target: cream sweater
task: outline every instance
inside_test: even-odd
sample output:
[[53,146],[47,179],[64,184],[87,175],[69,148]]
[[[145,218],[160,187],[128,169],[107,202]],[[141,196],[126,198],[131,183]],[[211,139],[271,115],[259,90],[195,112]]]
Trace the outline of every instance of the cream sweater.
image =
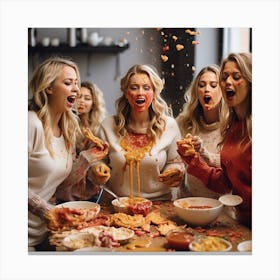
[[[205,162],[207,162],[210,166],[219,167],[220,165],[220,152],[217,147],[217,144],[221,141],[220,130],[220,126],[219,122],[211,124],[206,124],[201,118],[202,126],[201,131],[197,134],[202,140],[202,146],[200,150],[200,153]],[[217,198],[221,195],[217,193],[205,187],[205,186],[201,180],[194,176],[193,176],[186,172],[185,181],[185,190],[181,194],[181,196],[198,196],[214,198]]]
[[[32,194],[39,197],[47,202],[48,202],[55,192],[57,187],[70,173],[72,166],[72,153],[67,153],[63,136],[59,137],[52,137],[52,144],[55,155],[52,159],[44,143],[44,132],[42,124],[36,113],[30,110],[28,113],[28,191],[29,199],[32,198]],[[46,236],[47,230],[45,222],[37,216],[33,215],[29,210],[28,215],[28,245],[33,246],[37,245],[43,241]]]
[[[168,187],[161,182],[159,182],[157,178],[159,174],[168,169],[175,168],[185,171],[184,165],[181,161],[177,151],[177,146],[176,141],[182,137],[176,122],[173,118],[167,116],[166,123],[166,128],[160,139],[155,143],[150,152],[145,154],[144,158],[140,161],[140,183],[142,196],[152,200],[170,200],[172,197],[172,188]],[[107,184],[110,189],[120,196],[129,196],[130,192],[130,186],[129,167],[126,163],[124,152],[120,145],[120,138],[115,131],[115,124],[113,116],[109,116],[101,123],[100,137],[110,144],[109,156],[111,171],[111,177]],[[134,168],[133,180],[134,186],[133,184],[134,195],[137,195],[137,178],[135,169]]]

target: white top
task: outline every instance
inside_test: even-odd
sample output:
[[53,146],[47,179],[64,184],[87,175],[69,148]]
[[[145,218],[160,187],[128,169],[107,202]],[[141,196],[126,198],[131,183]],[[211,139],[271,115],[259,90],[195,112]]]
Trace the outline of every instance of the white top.
[[[63,136],[52,138],[52,145],[55,154],[53,158],[50,155],[44,144],[44,132],[42,123],[35,112],[29,110],[28,115],[28,188],[43,199],[48,202],[54,194],[58,185],[69,175],[72,167],[72,154],[67,152]],[[28,240],[29,246],[33,246],[37,245],[43,241],[46,235],[45,235],[47,231],[45,222],[38,217],[34,215],[29,210],[28,215]]]
[[[202,139],[202,148],[200,149],[200,153],[205,162],[207,162],[210,166],[219,167],[220,165],[220,152],[217,147],[217,145],[221,140],[220,127],[220,123],[216,122],[212,124],[206,124],[201,118],[202,127],[200,131],[197,135]],[[186,192],[183,196],[198,196],[214,198],[217,198],[221,195],[207,188],[206,187],[201,180],[196,177],[186,173],[185,180],[185,184]]]
[[[173,189],[158,181],[157,177],[165,170],[175,168],[185,171],[184,163],[182,163],[178,154],[176,141],[182,137],[176,122],[172,117],[166,117],[166,128],[159,140],[155,143],[150,152],[146,153],[144,157],[140,162],[140,179],[141,193],[143,197],[153,200],[170,200],[172,196],[171,190]],[[109,188],[119,196],[130,196],[130,186],[129,165],[126,165],[126,161],[122,147],[120,145],[121,138],[116,134],[115,129],[116,128],[113,116],[109,116],[102,122],[99,136],[110,144],[109,155],[109,164],[111,168],[111,177],[107,184]],[[134,168],[133,185],[134,195],[137,195],[137,176]]]

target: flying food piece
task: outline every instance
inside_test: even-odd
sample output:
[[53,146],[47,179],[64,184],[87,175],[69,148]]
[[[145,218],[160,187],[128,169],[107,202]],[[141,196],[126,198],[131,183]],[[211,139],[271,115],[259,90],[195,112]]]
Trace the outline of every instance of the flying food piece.
[[177,44],[176,47],[177,51],[179,51],[185,48],[184,47],[184,46],[180,44]]
[[169,50],[169,46],[167,45],[165,46],[161,49],[165,52]]
[[164,62],[168,61],[168,57],[165,55],[161,55],[161,58],[163,62]]
[[192,44],[195,45],[199,44],[199,41],[192,41]]
[[201,33],[198,31],[191,31],[190,29],[186,29],[185,32],[186,33],[188,33],[190,35],[197,35]]

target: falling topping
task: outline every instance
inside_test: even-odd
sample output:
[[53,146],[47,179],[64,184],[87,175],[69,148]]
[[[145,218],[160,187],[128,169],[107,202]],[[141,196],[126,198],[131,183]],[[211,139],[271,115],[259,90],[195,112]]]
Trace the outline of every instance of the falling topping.
[[192,44],[195,45],[199,44],[199,41],[192,41]]
[[185,32],[186,33],[188,33],[190,35],[197,35],[201,33],[198,31],[191,31],[190,29],[186,29]]
[[176,47],[177,51],[179,51],[185,48],[184,47],[184,46],[180,44],[177,44]]
[[168,60],[168,56],[164,55],[161,55],[161,58],[163,62],[169,61]]

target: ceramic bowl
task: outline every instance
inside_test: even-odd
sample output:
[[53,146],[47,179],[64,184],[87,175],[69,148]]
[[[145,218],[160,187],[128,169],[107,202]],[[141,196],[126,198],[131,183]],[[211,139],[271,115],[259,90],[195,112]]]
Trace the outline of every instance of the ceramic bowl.
[[201,197],[186,197],[188,198],[183,198],[175,200],[173,204],[175,206],[175,210],[178,216],[183,220],[189,225],[194,226],[202,226],[207,225],[215,221],[221,213],[223,209],[223,204],[219,200],[211,198]]

